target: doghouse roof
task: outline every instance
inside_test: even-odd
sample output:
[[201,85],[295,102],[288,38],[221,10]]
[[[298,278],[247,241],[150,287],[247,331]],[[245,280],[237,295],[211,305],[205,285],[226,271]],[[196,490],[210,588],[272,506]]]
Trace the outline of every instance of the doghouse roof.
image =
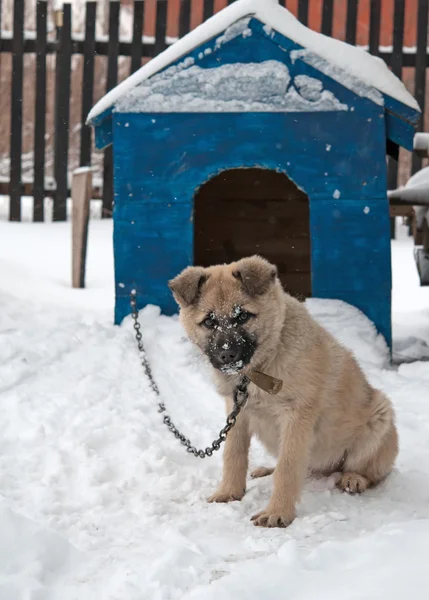
[[[115,106],[119,104],[118,111],[128,112],[127,108],[121,110],[121,102],[127,107],[127,97],[139,95],[138,87],[142,91],[144,82],[173,65],[180,70],[189,69],[205,56],[204,52],[199,53],[197,49],[213,40],[212,48],[205,48],[205,52],[217,52],[238,36],[245,37],[253,32],[247,28],[250,20],[257,20],[264,26],[264,35],[279,38],[278,34],[291,41],[295,48],[291,53],[292,60],[302,60],[317,70],[355,93],[385,107],[386,111],[401,121],[398,125],[403,133],[392,138],[395,143],[409,147],[411,143],[409,127],[419,120],[419,105],[399,79],[392,73],[381,59],[372,56],[363,50],[313,31],[304,26],[286,9],[279,5],[278,0],[237,0],[168,48],[103,97],[93,108],[88,116],[88,122],[96,126],[109,117]],[[250,112],[255,109],[250,106],[246,110]],[[335,110],[334,106],[325,110]],[[209,107],[205,112],[211,112]]]

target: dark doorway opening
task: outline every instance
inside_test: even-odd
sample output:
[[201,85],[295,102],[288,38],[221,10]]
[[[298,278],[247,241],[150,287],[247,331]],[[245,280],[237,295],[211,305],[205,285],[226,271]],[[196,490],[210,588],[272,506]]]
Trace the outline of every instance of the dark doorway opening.
[[194,265],[206,266],[227,263],[254,254],[258,254],[277,265],[281,281],[288,292],[301,299],[311,296],[311,257],[309,203],[308,196],[285,175],[272,170],[256,169],[237,169],[225,171],[211,179],[197,191],[194,201]]

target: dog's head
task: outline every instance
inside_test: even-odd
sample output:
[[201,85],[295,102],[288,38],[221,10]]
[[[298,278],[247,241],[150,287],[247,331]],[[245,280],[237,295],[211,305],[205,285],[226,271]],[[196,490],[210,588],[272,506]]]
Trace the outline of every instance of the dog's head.
[[282,302],[283,292],[277,276],[277,268],[259,256],[253,256],[228,265],[215,266],[206,268],[198,267],[188,267],[168,284],[180,308],[180,318],[190,338],[208,357],[213,367],[227,374],[233,374],[251,365],[255,367],[262,362],[273,349],[278,341],[284,317],[284,311]]

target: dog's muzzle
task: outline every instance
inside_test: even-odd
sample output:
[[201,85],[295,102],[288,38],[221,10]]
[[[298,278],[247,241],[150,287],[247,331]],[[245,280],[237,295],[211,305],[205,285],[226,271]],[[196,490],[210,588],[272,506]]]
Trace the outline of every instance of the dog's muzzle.
[[239,372],[249,364],[254,354],[256,347],[256,343],[250,336],[241,333],[234,336],[234,338],[218,335],[216,340],[211,340],[208,349],[207,354],[213,366],[226,374],[234,374]]

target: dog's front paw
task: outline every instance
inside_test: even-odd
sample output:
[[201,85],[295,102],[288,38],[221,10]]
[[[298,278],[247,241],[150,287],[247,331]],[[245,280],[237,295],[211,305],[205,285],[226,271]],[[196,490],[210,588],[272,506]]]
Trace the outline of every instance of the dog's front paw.
[[370,486],[370,482],[367,478],[356,473],[348,472],[344,473],[336,484],[339,489],[352,495],[359,494],[363,492]]
[[234,501],[240,501],[243,497],[245,493],[245,490],[229,489],[224,488],[220,487],[211,497],[208,498],[208,502],[213,503],[213,502],[218,503],[226,503]]
[[284,528],[290,525],[295,518],[295,513],[287,510],[282,510],[281,508],[268,506],[265,510],[255,515],[251,519],[255,526],[266,527],[272,528],[275,527],[279,527]]

